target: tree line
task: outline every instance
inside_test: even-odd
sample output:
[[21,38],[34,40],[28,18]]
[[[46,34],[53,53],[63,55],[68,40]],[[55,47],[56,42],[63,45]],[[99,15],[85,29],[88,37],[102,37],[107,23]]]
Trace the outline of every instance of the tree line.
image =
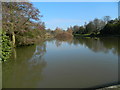
[[120,35],[120,20],[116,18],[115,20],[111,20],[110,16],[106,16],[102,19],[95,18],[93,21],[88,22],[90,23],[85,23],[85,25],[83,26],[75,26],[68,28],[68,30],[72,30],[73,31],[73,35],[77,35],[78,33],[78,35],[93,36],[104,36],[109,35],[107,36],[114,35]]
[[55,30],[47,29],[47,32],[55,36],[59,33],[65,32],[70,34],[74,36],[89,36],[87,37],[91,36],[89,37],[102,36],[108,36],[115,35],[119,36],[120,34],[120,20],[117,18],[113,20],[112,21],[110,16],[105,16],[101,19],[95,18],[94,20],[87,22],[89,23],[84,22],[86,23],[82,26],[78,26],[78,25],[68,27],[67,30],[63,30],[63,29],[57,27]]

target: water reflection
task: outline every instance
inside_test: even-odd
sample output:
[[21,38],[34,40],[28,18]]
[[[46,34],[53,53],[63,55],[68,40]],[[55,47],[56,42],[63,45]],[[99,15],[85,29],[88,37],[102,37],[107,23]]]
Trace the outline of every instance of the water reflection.
[[70,45],[74,44],[75,46],[80,45],[84,46],[88,48],[94,52],[100,52],[109,53],[109,51],[113,51],[111,52],[117,55],[118,53],[120,56],[120,50],[118,48],[120,42],[118,41],[120,38],[116,37],[112,37],[98,38],[77,38],[77,37],[73,39],[72,38],[65,40],[56,39],[56,42],[55,43],[57,47],[61,46],[62,44],[62,43],[66,42]]
[[117,82],[118,77],[116,76],[118,75],[117,71],[118,64],[117,57],[118,53],[120,56],[120,52],[118,49],[118,45],[120,42],[118,42],[119,38],[69,38],[65,39],[51,39],[45,42],[42,42],[35,46],[24,47],[20,47],[16,49],[15,54],[10,60],[4,63],[3,64],[3,88],[34,88],[41,87],[45,88],[46,87],[51,88],[55,87],[57,88],[62,87],[60,88],[68,87],[75,88],[84,87],[82,88],[88,87],[106,84],[110,83]]
[[37,45],[36,48],[36,49],[31,59],[29,59],[29,64],[30,62],[31,66],[35,66],[40,64],[41,62],[44,63],[45,63],[44,56],[46,52],[46,45],[44,43],[41,47],[41,45]]
[[3,63],[3,89],[4,87],[7,88],[24,88],[28,87],[31,88],[29,87],[35,88],[40,81],[44,78],[42,74],[43,69],[45,68],[47,63],[46,62],[44,59],[44,55],[46,51],[46,47],[45,43],[42,43],[42,44],[35,46],[25,47],[21,48],[17,48],[16,50],[17,58],[15,60],[11,60],[7,62]]
[[[111,84],[119,82],[118,81],[118,57],[117,59],[118,55],[117,56],[118,50],[117,52],[118,45],[116,45],[118,39],[116,38],[109,38],[105,37],[107,38],[76,38],[68,40],[53,39],[47,43],[47,47],[46,60],[48,64],[47,67],[44,72],[45,72],[46,78],[43,83],[39,84],[39,86],[44,88],[45,87],[51,88],[53,87],[60,88],[58,87],[64,88],[68,88],[66,87],[73,88],[77,88],[81,87],[82,88],[99,86]],[[111,44],[110,46],[106,46],[106,44]],[[117,53],[112,52],[115,51],[116,49]],[[103,39],[106,41],[105,43],[103,40]],[[53,81],[52,83],[50,82]]]

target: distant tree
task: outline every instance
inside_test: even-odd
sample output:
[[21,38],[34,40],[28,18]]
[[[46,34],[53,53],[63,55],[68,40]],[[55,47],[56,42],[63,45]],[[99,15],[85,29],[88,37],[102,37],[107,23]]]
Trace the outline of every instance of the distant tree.
[[94,32],[97,34],[99,32],[100,32],[101,29],[105,26],[105,22],[103,20],[95,18],[93,21],[95,28]]
[[63,30],[62,29],[57,27],[54,32],[57,34],[63,32]]
[[95,29],[98,30],[99,29],[100,21],[99,19],[95,18],[93,22],[95,26]]
[[103,19],[106,24],[110,21],[111,17],[109,16],[104,16]]
[[112,20],[108,22],[105,26],[100,32],[101,35],[120,35],[120,21],[116,19],[114,20]]
[[68,28],[67,31],[68,33],[72,34],[73,32],[72,28]]
[[78,32],[77,30],[76,34],[84,34],[85,32],[85,28],[82,26],[80,26]]
[[73,29],[73,34],[77,34],[75,33],[79,31],[79,26],[75,25],[74,27],[73,25],[72,31]]
[[90,33],[96,30],[96,28],[93,22],[91,20],[86,26],[85,34],[86,33]]
[[100,30],[103,29],[106,24],[103,20],[100,20],[99,27]]

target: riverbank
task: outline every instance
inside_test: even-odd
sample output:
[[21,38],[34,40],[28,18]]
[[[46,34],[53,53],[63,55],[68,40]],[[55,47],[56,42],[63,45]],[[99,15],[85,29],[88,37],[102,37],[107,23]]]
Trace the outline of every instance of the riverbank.
[[[38,36],[34,38],[23,37],[16,40],[16,47],[24,46],[28,46],[33,45],[39,42],[45,41],[45,38],[43,37]],[[18,40],[19,40],[19,41],[18,42]]]
[[108,35],[95,34],[75,34],[74,37],[120,37],[120,35],[110,35],[106,34]]

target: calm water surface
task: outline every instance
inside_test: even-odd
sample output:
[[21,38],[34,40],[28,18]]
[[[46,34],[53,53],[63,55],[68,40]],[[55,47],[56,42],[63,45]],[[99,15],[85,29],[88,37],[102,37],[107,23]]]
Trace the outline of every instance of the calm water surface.
[[118,82],[118,53],[119,55],[118,46],[118,38],[95,38],[78,38],[80,39],[60,40],[51,40],[37,44],[38,45],[24,47],[20,47],[15,50],[14,49],[14,54],[10,60],[4,63],[3,64],[3,88],[87,88],[105,85],[114,83]]

